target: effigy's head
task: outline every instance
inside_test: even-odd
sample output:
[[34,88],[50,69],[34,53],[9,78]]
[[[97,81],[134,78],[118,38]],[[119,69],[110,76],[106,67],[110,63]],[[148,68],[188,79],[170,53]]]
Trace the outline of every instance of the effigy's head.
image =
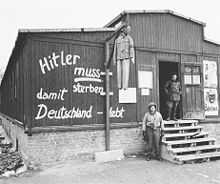
[[129,34],[131,30],[131,26],[127,25],[120,31],[126,35],[128,35]]

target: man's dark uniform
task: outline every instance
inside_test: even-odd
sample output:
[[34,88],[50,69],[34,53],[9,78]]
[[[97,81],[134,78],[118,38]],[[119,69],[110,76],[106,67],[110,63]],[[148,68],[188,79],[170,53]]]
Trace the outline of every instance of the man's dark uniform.
[[[176,120],[176,113],[178,105],[180,101],[181,89],[180,83],[181,82],[177,81],[170,80],[166,82],[165,87],[164,89],[166,94],[167,94],[167,99],[166,103],[168,108],[167,111],[167,120],[173,119]],[[173,118],[171,117],[172,115],[173,113]]]

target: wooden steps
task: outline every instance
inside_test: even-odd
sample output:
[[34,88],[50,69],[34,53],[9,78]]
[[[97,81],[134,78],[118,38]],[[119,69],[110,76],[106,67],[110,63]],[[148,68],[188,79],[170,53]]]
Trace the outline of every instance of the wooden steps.
[[195,143],[200,143],[205,142],[212,143],[216,141],[215,138],[211,138],[207,137],[209,138],[200,138],[192,139],[184,140],[170,141],[166,141],[162,142],[168,145],[181,145]]
[[170,141],[185,140],[187,140],[199,138],[204,138],[208,137],[208,133],[206,132],[202,132],[204,131],[200,132],[196,131],[197,132],[181,133],[173,133],[165,134],[162,138],[162,142],[167,143]]
[[181,153],[193,152],[204,151],[204,150],[206,151],[213,150],[217,151],[220,150],[220,145],[207,145],[203,146],[199,146],[184,148],[179,148],[171,149],[170,151],[176,154]]
[[216,139],[209,136],[207,132],[203,132],[202,129],[203,127],[199,125],[197,120],[179,120],[177,121],[163,121],[163,128],[162,133],[161,154],[163,159],[168,160],[174,163],[185,163],[197,161],[211,160],[213,158],[220,159],[220,145],[216,145]]
[[192,120],[179,120],[175,121],[171,120],[172,121],[164,121],[163,123],[166,125],[175,125],[173,126],[178,125],[182,125],[180,126],[189,125],[194,125],[194,126],[198,125],[198,121],[194,120],[190,121]]
[[163,122],[164,124],[177,123],[183,124],[190,123],[197,123],[198,125],[198,120],[186,120],[182,119],[180,120],[168,120],[170,121],[164,120]]
[[207,161],[211,159],[209,158],[220,158],[220,152],[211,152],[209,153],[197,154],[193,154],[181,156],[176,156],[176,160],[181,162],[194,161],[201,159],[208,159]]
[[177,132],[182,133],[190,131],[188,130],[193,131],[191,130],[196,131],[201,131],[202,127],[200,126],[185,126],[183,127],[171,127],[165,128],[164,127],[163,132]]
[[176,138],[181,137],[185,138],[192,137],[199,137],[204,136],[204,137],[208,135],[208,133],[206,132],[192,132],[190,133],[177,133],[169,134],[165,134],[163,137],[167,139],[170,138]]
[[162,130],[165,131],[170,131],[181,130],[185,130],[198,129],[202,129],[202,126],[185,126],[181,127],[166,127]]

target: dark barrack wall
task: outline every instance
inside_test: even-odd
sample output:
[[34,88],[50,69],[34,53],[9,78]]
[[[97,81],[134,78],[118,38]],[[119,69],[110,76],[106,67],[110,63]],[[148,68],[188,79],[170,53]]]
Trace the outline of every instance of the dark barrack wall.
[[[84,29],[74,30],[22,30],[20,31],[0,88],[1,96],[1,112],[24,123],[27,126],[33,127],[83,125],[95,125],[100,124],[104,125],[105,121],[105,71],[104,67],[105,57],[105,52],[104,48],[105,40],[114,32],[114,28],[110,28],[115,23],[111,23],[108,28],[89,30]],[[147,109],[147,104],[153,100],[159,105],[159,62],[172,62],[179,63],[180,68],[179,71],[181,81],[183,84],[184,70],[185,66],[192,65],[201,67],[201,86],[193,86],[189,89],[183,86],[183,98],[186,99],[182,102],[183,116],[189,117],[204,111],[203,87],[202,64],[203,60],[207,60],[216,61],[219,69],[220,48],[218,44],[209,41],[204,38],[204,24],[167,12],[141,12],[125,12],[115,22],[126,21],[131,27],[131,36],[134,40],[135,50],[135,57],[136,63],[130,65],[129,88],[136,88],[136,103],[119,103],[119,92],[117,88],[117,75],[116,66],[111,63],[110,70],[112,74],[110,77],[110,91],[114,96],[110,96],[111,118],[111,123],[122,123],[126,124],[140,122]],[[153,84],[148,95],[142,95],[142,92],[138,85],[138,71],[148,71],[153,73]],[[113,48],[113,38],[110,45],[110,53]],[[94,79],[89,81],[84,78],[89,76]]]

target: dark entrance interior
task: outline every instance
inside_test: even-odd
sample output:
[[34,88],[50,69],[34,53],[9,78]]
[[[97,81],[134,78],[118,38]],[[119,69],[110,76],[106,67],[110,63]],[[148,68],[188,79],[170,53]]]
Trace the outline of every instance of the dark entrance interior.
[[[167,112],[166,101],[167,98],[165,93],[164,88],[166,82],[171,79],[172,74],[177,74],[178,76],[178,80],[180,80],[179,77],[179,64],[175,62],[160,61],[159,64],[159,93],[160,107],[160,111],[164,119],[166,119]],[[177,118],[180,118],[181,110],[181,104],[179,104],[177,111]]]

